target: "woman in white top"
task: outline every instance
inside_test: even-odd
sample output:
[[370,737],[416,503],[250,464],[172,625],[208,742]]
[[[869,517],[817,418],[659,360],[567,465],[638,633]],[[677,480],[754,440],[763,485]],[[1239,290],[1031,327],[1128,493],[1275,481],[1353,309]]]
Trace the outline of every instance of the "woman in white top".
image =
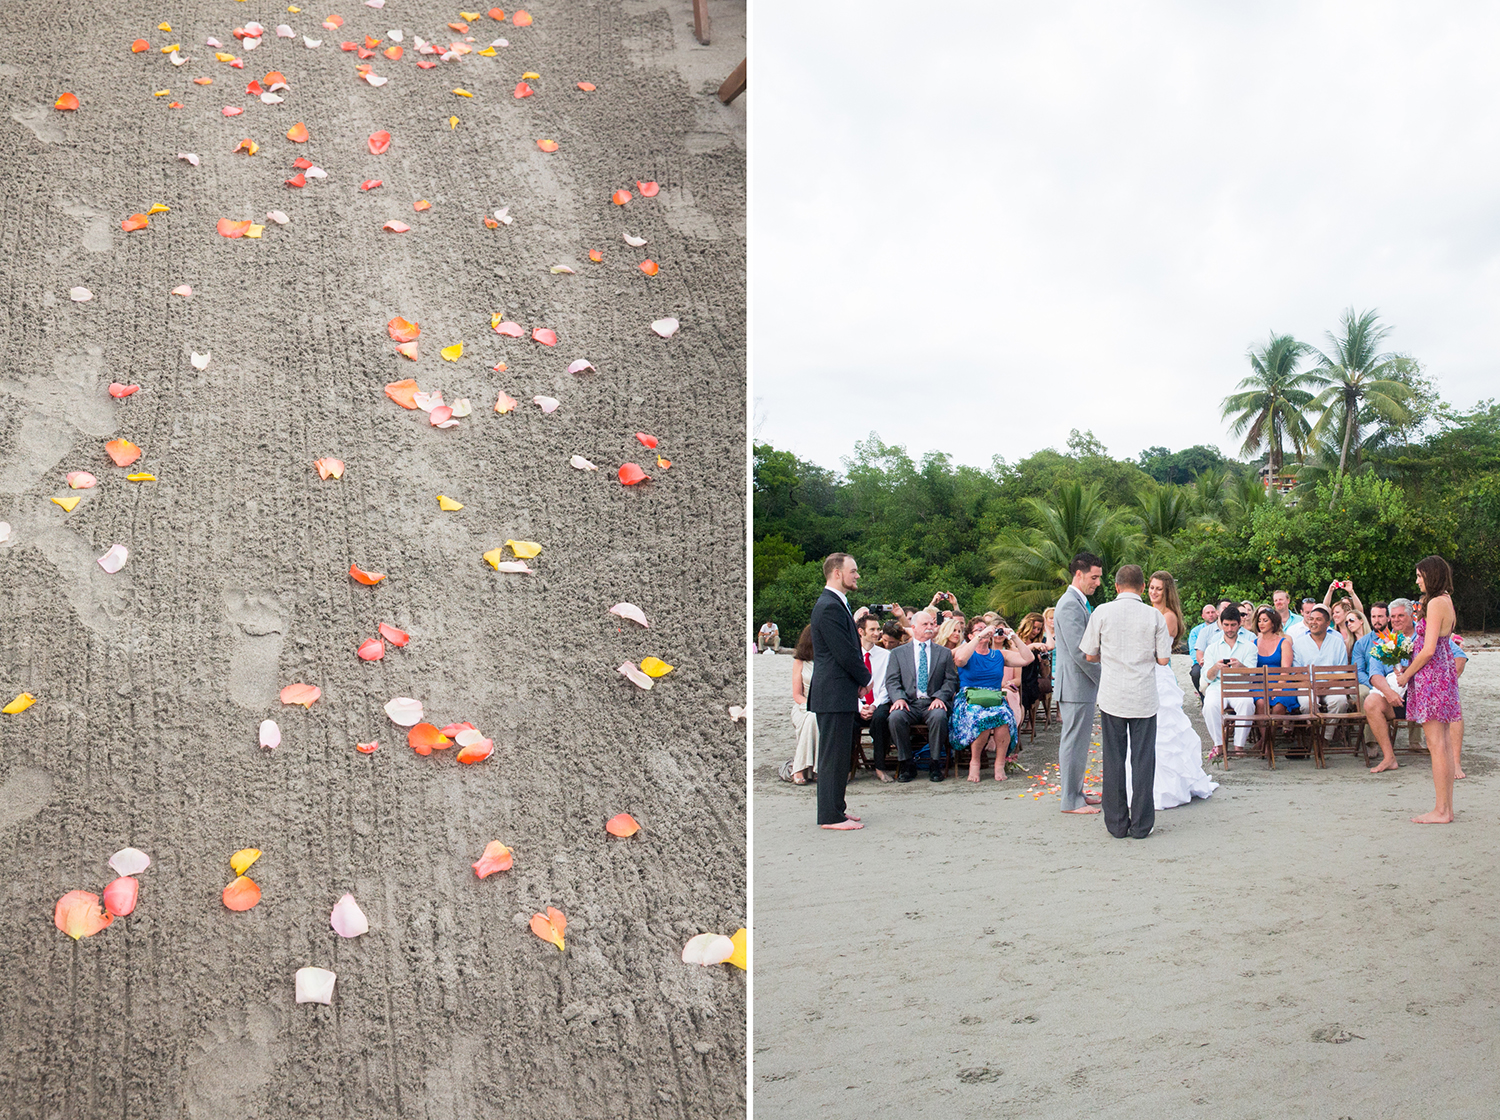
[[807,712],[807,696],[814,669],[814,655],[811,637],[811,626],[806,626],[800,634],[793,654],[792,705],[792,721],[797,734],[795,753],[789,764],[783,764],[783,776],[795,784],[804,785],[814,778],[817,759],[818,734],[816,717]]

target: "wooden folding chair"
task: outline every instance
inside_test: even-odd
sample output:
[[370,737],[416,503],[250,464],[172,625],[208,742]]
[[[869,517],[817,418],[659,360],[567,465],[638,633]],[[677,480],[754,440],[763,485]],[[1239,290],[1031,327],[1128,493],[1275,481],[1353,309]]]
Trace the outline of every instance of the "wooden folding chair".
[[[1367,721],[1360,702],[1358,676],[1353,666],[1312,666],[1311,670],[1314,711],[1318,726],[1314,730],[1314,756],[1318,768],[1326,768],[1325,754],[1330,753],[1363,754],[1363,729]],[[1331,713],[1323,710],[1329,698],[1343,696],[1347,703],[1347,711],[1340,713]],[[1325,731],[1331,727],[1335,729],[1340,746],[1334,746],[1334,740],[1325,739]],[[1349,734],[1351,729],[1355,730],[1353,739]]]
[[[1313,679],[1308,667],[1290,667],[1270,666],[1265,669],[1267,682],[1266,703],[1270,725],[1268,729],[1268,756],[1274,769],[1276,730],[1283,727],[1289,728],[1302,746],[1307,747],[1311,756],[1317,761],[1317,745],[1308,745],[1308,737],[1317,733]],[[1278,697],[1294,697],[1300,710],[1294,714],[1270,714],[1269,709]]]
[[1256,746],[1252,748],[1247,737],[1245,749],[1240,752],[1240,758],[1259,754],[1266,758],[1271,769],[1276,768],[1269,732],[1269,716],[1253,712],[1248,716],[1241,716],[1232,708],[1231,701],[1246,699],[1254,701],[1265,696],[1265,669],[1252,667],[1235,668],[1230,667],[1222,670],[1219,677],[1222,712],[1221,736],[1223,744],[1223,765],[1225,770],[1229,770],[1231,755],[1235,753],[1234,734],[1240,727],[1248,727],[1255,735]]

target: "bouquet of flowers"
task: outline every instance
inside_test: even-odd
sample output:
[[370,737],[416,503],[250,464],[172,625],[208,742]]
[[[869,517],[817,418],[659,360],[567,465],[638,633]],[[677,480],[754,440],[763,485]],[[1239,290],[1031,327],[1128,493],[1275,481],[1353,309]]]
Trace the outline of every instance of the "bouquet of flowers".
[[1388,667],[1393,667],[1403,661],[1409,661],[1414,653],[1413,637],[1402,635],[1392,629],[1379,633],[1370,650],[1371,655]]

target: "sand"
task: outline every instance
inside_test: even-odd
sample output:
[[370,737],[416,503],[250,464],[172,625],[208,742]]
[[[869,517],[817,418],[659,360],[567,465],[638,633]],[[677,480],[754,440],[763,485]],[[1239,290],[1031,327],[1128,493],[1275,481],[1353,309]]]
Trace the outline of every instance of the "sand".
[[[724,631],[744,604],[744,104],[719,106],[711,91],[744,54],[744,6],[717,3],[714,47],[695,45],[686,1],[538,4],[531,29],[477,21],[478,44],[509,37],[499,56],[417,71],[412,35],[448,42],[457,10],[425,1],[306,6],[299,16],[265,0],[158,8],[128,0],[76,10],[10,3],[0,15],[0,217],[7,343],[0,383],[0,517],[15,527],[0,556],[0,691],[35,693],[35,707],[0,719],[0,1115],[7,1117],[688,1117],[744,1115],[746,974],[680,963],[688,936],[745,925],[744,729],[725,710],[745,700],[745,661]],[[101,890],[110,854],[128,844],[152,854],[135,914],[76,944],[52,925],[53,902],[69,889]],[[420,698],[436,722],[471,719],[497,744],[491,760],[465,768],[448,751],[418,758],[380,708],[398,695]],[[457,430],[440,431],[384,398],[383,384],[409,375],[476,410]],[[405,60],[371,59],[390,84],[369,88],[338,42],[405,30]],[[262,903],[243,914],[220,905],[232,851],[257,846]],[[480,556],[510,538],[542,543],[532,577],[495,573]],[[309,964],[338,972],[332,1006],[294,1004],[292,973]],[[270,33],[253,53],[234,44],[231,28],[254,19],[324,39],[318,51]],[[370,934],[343,942],[329,930],[329,909],[347,890],[369,914]],[[112,436],[136,441],[155,483],[130,484],[102,452]],[[366,664],[353,651],[384,620],[412,633],[411,645]],[[272,208],[291,216],[256,242],[216,236],[219,217],[259,219]],[[527,919],[550,904],[569,916],[565,954],[532,936]],[[647,694],[614,670],[651,653],[678,667]],[[418,363],[395,356],[384,323],[398,313],[423,325]],[[480,882],[469,866],[493,838],[516,849],[515,869]],[[561,336],[552,350],[488,330],[493,311]],[[292,87],[274,107],[245,97],[246,81],[276,67]],[[100,476],[72,514],[51,503],[71,469]],[[302,680],[323,689],[310,711],[277,704],[278,688]],[[299,192],[282,185],[300,154],[330,173]],[[607,838],[604,820],[626,810],[645,826],[634,841]],[[655,482],[626,490],[613,475],[627,459],[650,465]],[[656,179],[662,194],[616,209],[610,193]],[[257,747],[257,723],[276,718],[285,738],[272,755]],[[649,632],[605,613],[623,599],[645,608]],[[328,454],[348,463],[343,481],[320,481],[311,461]],[[158,201],[172,208],[132,234],[117,223]],[[93,561],[117,540],[132,556],[112,577]],[[674,466],[660,471],[634,432],[656,433]],[[243,72],[213,61],[208,34],[248,61]],[[373,589],[348,579],[350,561],[388,575]],[[542,73],[533,99],[511,97],[526,70]],[[513,416],[490,411],[501,388],[524,403]],[[175,42],[194,60],[175,69],[156,48]],[[480,218],[504,205],[515,224],[489,231]],[[648,327],[669,314],[683,325],[669,342]],[[65,88],[83,101],[77,114],[50,108]],[[120,402],[104,393],[112,380],[144,386]],[[371,156],[367,135],[391,131],[391,151]],[[296,147],[283,134],[300,119],[313,141]],[[464,358],[450,365],[436,351],[462,339]],[[539,393],[563,402],[551,416],[529,403]],[[243,136],[260,143],[258,156],[229,154]],[[415,227],[400,237],[379,231],[393,217]],[[336,33],[316,25],[331,10],[347,19]],[[597,374],[565,372],[581,356]],[[575,472],[573,453],[603,469]],[[466,505],[440,513],[438,493]]]
[[[1500,653],[1477,652],[1463,681],[1468,780],[1458,783],[1454,827],[1417,827],[1407,819],[1432,807],[1427,760],[1402,757],[1399,772],[1374,777],[1346,754],[1316,772],[1310,762],[1236,763],[1212,798],[1158,813],[1155,833],[1145,841],[1112,840],[1097,817],[1065,817],[1055,796],[1017,798],[1029,782],[881,785],[863,774],[851,785],[849,803],[867,829],[843,834],[817,830],[812,792],[777,781],[772,765],[791,754],[790,657],[755,657],[754,880],[756,932],[753,1083],[756,1115],[779,1118],[892,1116],[1037,1117],[1190,1115],[1219,1118],[1493,1116],[1497,1092],[1495,930],[1500,919],[1494,725],[1500,713]],[[1034,773],[1057,757],[1055,727],[1021,754]]]

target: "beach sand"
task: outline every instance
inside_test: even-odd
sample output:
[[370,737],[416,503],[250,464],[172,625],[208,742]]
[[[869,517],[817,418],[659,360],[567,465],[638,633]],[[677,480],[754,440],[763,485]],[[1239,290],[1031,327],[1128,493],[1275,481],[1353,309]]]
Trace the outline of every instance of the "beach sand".
[[[688,937],[746,924],[744,730],[725,710],[745,701],[745,660],[724,629],[744,613],[745,102],[720,106],[712,92],[744,55],[744,4],[715,3],[715,45],[695,44],[687,0],[538,4],[533,27],[475,20],[476,49],[501,36],[512,46],[420,72],[413,36],[449,43],[459,7],[414,0],[289,7],[285,1],[154,6],[126,0],[77,11],[10,3],[0,14],[0,210],[7,348],[0,384],[0,517],[15,527],[0,553],[0,704],[24,689],[39,698],[26,713],[0,716],[0,1117],[19,1118],[730,1117],[745,1113],[746,973],[681,963]],[[53,926],[53,903],[68,890],[101,891],[111,853],[129,844],[151,853],[134,914],[76,944]],[[415,696],[438,725],[468,718],[495,740],[495,756],[469,768],[447,751],[418,758],[381,710],[392,696]],[[452,432],[386,399],[381,386],[405,376],[475,408]],[[231,852],[255,846],[262,902],[244,914],[223,908]],[[531,576],[497,573],[480,556],[511,538],[541,543]],[[294,1003],[293,972],[311,964],[339,974],[332,1006]],[[137,442],[156,483],[128,483],[102,450],[112,436]],[[370,933],[344,942],[328,927],[331,906],[348,891],[369,914]],[[410,632],[411,644],[369,664],[353,654],[381,621]],[[219,217],[260,220],[272,208],[291,217],[256,241],[217,236]],[[568,916],[565,954],[533,936],[527,919],[551,904]],[[648,694],[615,671],[649,654],[678,667]],[[515,869],[480,882],[469,865],[496,838],[515,848]],[[421,323],[420,361],[398,358],[385,325],[396,314]],[[390,84],[366,86],[340,41],[385,40],[370,61]],[[490,331],[494,313],[559,334],[555,349]],[[78,468],[101,478],[71,514],[48,501]],[[276,68],[290,83],[282,105],[246,97],[246,83]],[[277,704],[277,689],[298,681],[323,689],[310,710]],[[282,184],[300,155],[329,172],[298,191]],[[603,823],[626,811],[645,826],[632,841],[608,838]],[[614,470],[627,460],[649,465],[654,482],[623,488]],[[614,207],[612,191],[656,179],[661,194]],[[132,554],[113,577],[93,563],[116,540]],[[132,234],[118,222],[157,201],[172,207]],[[311,464],[322,455],[346,461],[343,481],[320,481]],[[622,599],[645,609],[650,631],[607,614]],[[253,53],[230,37],[251,19],[269,28]],[[634,432],[655,433],[673,467],[661,471]],[[262,753],[256,725],[279,720],[281,747]],[[388,575],[376,588],[351,582],[350,561]],[[210,34],[247,63],[242,71],[214,60]],[[366,138],[380,128],[394,136],[387,154],[371,155]],[[405,29],[405,58],[386,60],[390,29]],[[194,61],[176,69],[158,49],[176,41]],[[524,71],[541,72],[533,98],[512,97]],[[491,411],[500,389],[524,403],[507,417]],[[504,205],[515,224],[487,230],[480,219]],[[648,325],[667,315],[683,325],[669,342]],[[112,380],[144,386],[119,402],[104,392]],[[81,98],[75,114],[51,108],[63,89]],[[284,139],[296,120],[311,130],[305,146]],[[562,401],[550,416],[530,402],[539,393]],[[437,351],[463,340],[458,363]],[[260,154],[230,154],[248,136]],[[466,506],[440,513],[438,493]],[[188,351],[213,355],[200,374]]]
[[[1316,772],[1309,761],[1235,762],[1211,798],[1157,813],[1155,834],[1143,841],[1112,839],[1098,817],[1065,817],[1055,793],[1034,800],[1029,779],[881,785],[864,773],[849,787],[849,810],[865,820],[860,833],[817,830],[813,792],[777,781],[773,766],[791,755],[790,657],[754,658],[754,1085],[755,1115],[775,1118],[911,1116],[1008,1117],[1141,1116],[1391,1118],[1435,1115],[1491,1117],[1500,1091],[1495,934],[1500,925],[1500,816],[1494,804],[1500,653],[1478,652],[1461,683],[1468,730],[1453,827],[1419,827],[1407,821],[1434,803],[1428,761],[1401,755],[1398,772],[1374,777],[1346,754]],[[1034,774],[1057,759],[1055,726],[1020,755]],[[1184,687],[1186,658],[1173,658]]]

